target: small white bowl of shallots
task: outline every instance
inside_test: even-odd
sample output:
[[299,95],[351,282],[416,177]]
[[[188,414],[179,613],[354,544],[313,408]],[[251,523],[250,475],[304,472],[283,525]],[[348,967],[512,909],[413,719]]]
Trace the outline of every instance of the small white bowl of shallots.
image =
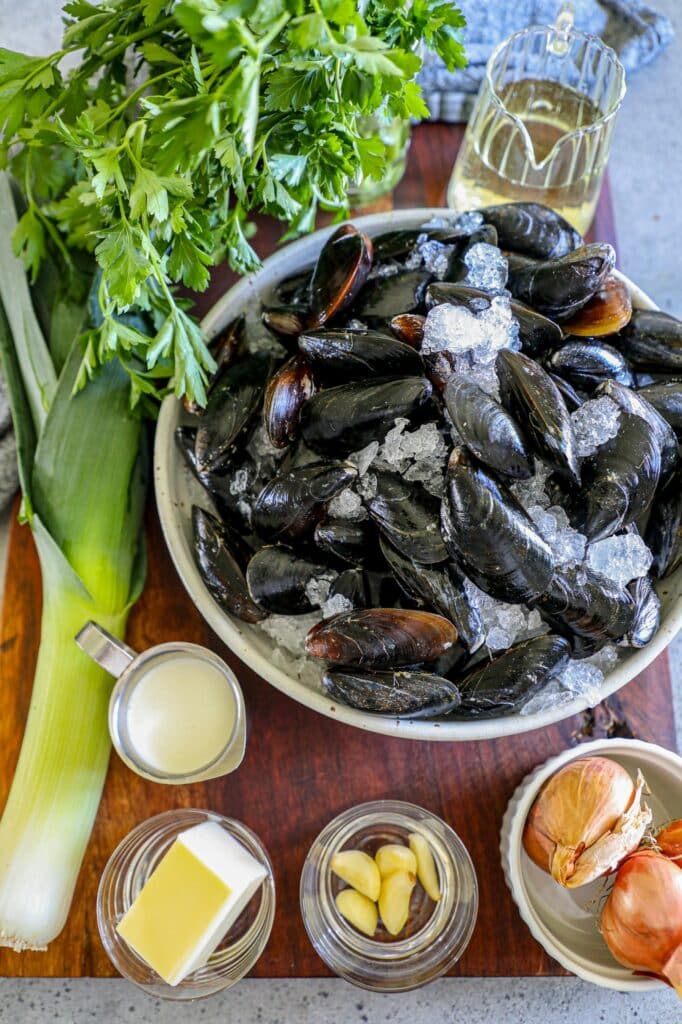
[[524,922],[548,954],[573,974],[596,985],[621,991],[642,991],[671,984],[682,998],[682,757],[657,745],[633,739],[606,739],[586,743],[565,751],[540,766],[517,786],[503,818],[500,847],[505,878]]

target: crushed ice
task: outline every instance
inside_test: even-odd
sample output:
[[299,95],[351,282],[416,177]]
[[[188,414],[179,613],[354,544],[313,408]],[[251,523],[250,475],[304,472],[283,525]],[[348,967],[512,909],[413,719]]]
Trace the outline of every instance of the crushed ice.
[[609,397],[606,396],[586,401],[570,415],[577,444],[577,451],[580,458],[592,455],[603,443],[617,435],[620,418],[620,410],[617,404]]
[[330,518],[347,519],[353,521],[358,521],[368,518],[367,512],[363,505],[361,497],[356,491],[349,487],[344,489],[330,501],[327,507],[327,511]]
[[424,233],[418,236],[415,246],[406,259],[405,264],[406,268],[410,270],[424,269],[432,274],[439,280],[443,280],[448,272],[450,262],[455,246],[443,243],[429,238],[428,234]]
[[648,573],[653,559],[652,553],[638,533],[634,532],[609,537],[590,544],[587,550],[587,563],[592,569],[621,586]]
[[305,591],[306,596],[313,606],[322,607],[328,599],[331,586],[339,574],[333,570],[329,570],[311,578],[306,584]]
[[475,242],[464,254],[463,259],[467,269],[467,274],[461,283],[490,292],[501,292],[505,287],[508,275],[508,263],[498,247],[485,242]]
[[397,473],[405,479],[422,483],[425,488],[437,496],[442,496],[445,467],[449,453],[449,448],[437,424],[432,422],[423,425],[412,431],[405,429],[410,425],[408,419],[398,417],[394,426],[387,433],[377,455],[377,465]]

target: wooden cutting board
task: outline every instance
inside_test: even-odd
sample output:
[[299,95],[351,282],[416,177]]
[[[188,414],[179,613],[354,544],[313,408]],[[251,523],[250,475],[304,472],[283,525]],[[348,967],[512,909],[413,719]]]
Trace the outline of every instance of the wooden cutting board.
[[[207,807],[244,821],[262,837],[275,866],[278,908],[271,939],[253,974],[259,977],[321,977],[330,973],[309,944],[298,910],[299,873],[310,843],[333,815],[356,803],[382,798],[404,799],[432,809],[455,828],[471,853],[480,884],[480,913],[471,945],[452,973],[462,976],[554,975],[563,973],[531,937],[515,909],[503,879],[498,853],[499,829],[505,806],[516,785],[532,768],[574,742],[585,725],[584,715],[514,738],[463,744],[417,742],[371,735],[317,715],[279,693],[251,672],[218,641],[199,615],[178,580],[165,548],[152,499],[148,513],[149,574],[145,592],[131,615],[127,640],[138,651],[157,643],[181,639],[207,645],[225,657],[240,678],[247,703],[249,737],[245,762],[234,776],[191,787],[166,787],[143,781],[112,756],[106,788],[66,928],[46,953],[16,953],[0,950],[0,976],[112,976],[116,973],[105,954],[97,932],[95,902],[100,873],[116,844],[142,819],[172,807]],[[17,758],[28,705],[39,634],[41,590],[38,564],[29,530],[12,524],[0,637],[0,807],[4,803]],[[597,728],[615,714],[617,729],[629,729],[637,736],[674,749],[675,741],[667,660],[661,657],[597,714]],[[460,127],[428,124],[415,130],[407,175],[392,198],[396,206],[444,205],[446,184],[461,137]],[[614,240],[610,201],[604,189],[594,231],[595,237]],[[263,224],[258,250],[265,253],[277,240],[272,224]],[[211,293],[220,293],[231,278],[229,273],[217,273]]]

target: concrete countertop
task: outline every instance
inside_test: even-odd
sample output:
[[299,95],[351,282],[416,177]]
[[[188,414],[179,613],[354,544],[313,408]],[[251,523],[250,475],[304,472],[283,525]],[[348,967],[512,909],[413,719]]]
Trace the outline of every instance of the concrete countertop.
[[[605,991],[573,979],[512,979],[445,979],[415,993],[397,996],[370,995],[337,980],[245,981],[227,993],[197,1004],[171,1004],[152,999],[122,980],[0,979],[0,1024],[46,1024],[49,1020],[78,1024],[90,1020],[151,1022],[238,1022],[242,1024],[381,1024],[385,1021],[394,1024],[486,1024],[500,1020],[530,1024],[637,1024],[644,1020],[657,1024],[681,1024],[682,1008],[671,991],[636,996]],[[682,274],[679,254],[682,235],[682,198],[679,191],[682,160],[682,6],[679,0],[651,0],[652,5],[668,14],[678,31],[673,44],[654,64],[632,76],[619,119],[610,164],[620,268],[637,283],[665,310],[682,317]],[[0,0],[0,45],[39,54],[55,49],[60,39],[60,0]],[[670,648],[679,743],[682,747],[682,635]],[[0,578],[4,577],[8,516],[0,516]]]

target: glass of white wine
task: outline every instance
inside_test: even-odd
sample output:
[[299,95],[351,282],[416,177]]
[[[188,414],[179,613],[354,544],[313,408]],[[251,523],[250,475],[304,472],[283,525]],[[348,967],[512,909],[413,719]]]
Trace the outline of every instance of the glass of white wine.
[[533,26],[512,35],[492,52],[449,184],[448,203],[458,211],[511,201],[540,202],[553,208],[584,234],[592,221],[611,144],[615,118],[626,90],[625,71],[615,53],[598,38],[573,29],[572,6],[564,5],[554,26]]

